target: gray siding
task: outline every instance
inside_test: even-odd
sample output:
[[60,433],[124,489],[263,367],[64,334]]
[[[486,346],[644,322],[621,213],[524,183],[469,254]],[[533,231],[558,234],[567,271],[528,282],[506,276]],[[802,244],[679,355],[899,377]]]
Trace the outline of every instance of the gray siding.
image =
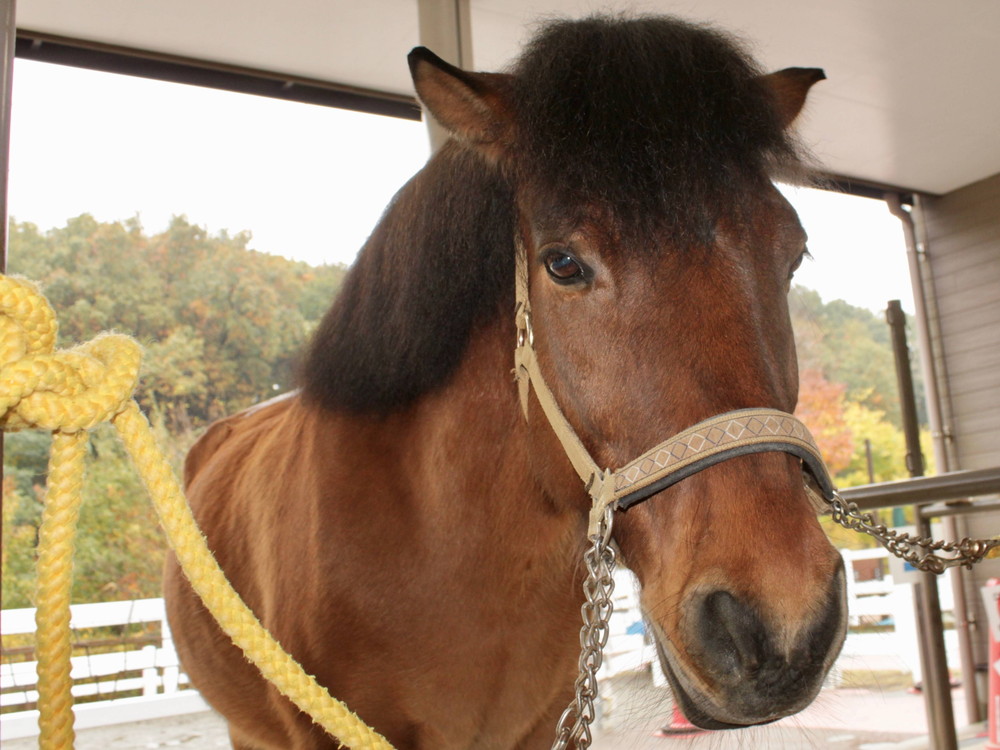
[[952,424],[960,469],[977,469],[1000,465],[1000,174],[938,198],[926,199],[922,204],[929,259],[936,295],[942,342],[936,342],[944,360],[953,419]]
[[[941,339],[934,342],[943,366],[952,414],[952,426],[959,465],[952,468],[969,470],[1000,466],[1000,174],[940,197],[922,200],[921,204],[930,268],[934,285]],[[987,621],[978,589],[991,577],[1000,576],[1000,560],[988,560],[963,576],[972,616],[980,625]],[[962,532],[974,537],[1000,534],[1000,512],[966,515],[960,523],[968,525]],[[974,626],[971,632],[976,661],[986,661],[986,629]]]

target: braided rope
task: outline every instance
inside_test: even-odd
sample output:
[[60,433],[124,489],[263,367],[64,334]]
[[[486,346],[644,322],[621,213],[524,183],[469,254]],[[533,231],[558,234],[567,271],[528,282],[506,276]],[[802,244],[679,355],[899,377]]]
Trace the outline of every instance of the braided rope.
[[48,485],[39,534],[37,567],[38,575],[36,621],[37,626],[39,714],[39,746],[45,750],[72,747],[74,739],[72,704],[70,602],[75,535],[82,497],[86,432],[66,433],[57,432],[54,436],[50,457]]
[[195,523],[176,478],[155,443],[149,425],[131,396],[137,383],[141,354],[138,345],[128,337],[108,333],[69,351],[53,351],[57,327],[50,305],[30,282],[0,275],[0,424],[5,430],[44,429],[54,432],[48,488],[39,543],[37,632],[40,747],[46,750],[72,748],[74,739],[70,671],[70,592],[75,529],[80,503],[87,430],[106,420],[115,426],[155,506],[168,539],[192,585],[222,628],[277,689],[343,745],[359,750],[391,750],[390,744],[320,686],[271,636],[229,584]]

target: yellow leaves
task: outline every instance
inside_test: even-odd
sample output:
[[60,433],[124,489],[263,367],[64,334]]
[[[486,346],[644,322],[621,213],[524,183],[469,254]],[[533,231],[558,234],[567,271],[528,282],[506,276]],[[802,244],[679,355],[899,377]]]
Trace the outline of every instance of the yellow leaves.
[[205,300],[199,298],[188,303],[187,308],[196,320],[203,322],[207,319],[211,311],[209,306]]

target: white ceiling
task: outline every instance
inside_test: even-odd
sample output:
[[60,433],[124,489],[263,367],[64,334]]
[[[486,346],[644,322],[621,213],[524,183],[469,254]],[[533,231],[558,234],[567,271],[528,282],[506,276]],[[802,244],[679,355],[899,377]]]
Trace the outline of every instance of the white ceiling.
[[[604,9],[664,12],[718,24],[747,40],[768,70],[789,66],[824,67],[829,78],[814,89],[800,131],[828,171],[843,176],[932,193],[944,193],[1000,172],[1000,1],[996,0],[670,0],[642,0],[630,3],[571,0],[472,0],[473,55],[478,69],[497,69],[514,56],[536,20],[549,14],[575,16]],[[412,93],[404,55],[418,43],[417,0],[17,0],[18,26],[29,30],[279,72],[396,93]]]

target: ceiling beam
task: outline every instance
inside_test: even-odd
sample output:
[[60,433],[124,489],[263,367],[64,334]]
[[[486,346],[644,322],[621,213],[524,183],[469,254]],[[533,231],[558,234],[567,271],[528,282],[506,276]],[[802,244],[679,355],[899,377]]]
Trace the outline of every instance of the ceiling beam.
[[376,90],[277,72],[82,40],[23,29],[17,29],[16,57],[24,59],[216,89],[413,120],[422,118],[415,98]]

